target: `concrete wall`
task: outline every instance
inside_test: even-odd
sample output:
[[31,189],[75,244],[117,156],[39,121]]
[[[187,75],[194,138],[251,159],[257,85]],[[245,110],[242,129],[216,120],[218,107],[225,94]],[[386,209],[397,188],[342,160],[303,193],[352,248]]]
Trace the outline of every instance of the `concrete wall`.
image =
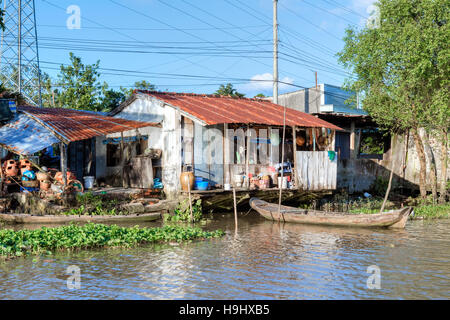
[[[352,192],[359,192],[368,190],[377,177],[389,178],[391,167],[394,171],[394,179],[395,183],[412,188],[418,188],[420,177],[420,163],[412,136],[402,135],[392,137],[391,149],[383,155],[383,160],[365,159],[360,159],[338,160],[338,188],[345,188]],[[444,178],[441,172],[440,149],[439,142],[435,137],[430,137],[430,141],[431,149],[426,149],[427,165],[427,177],[429,177],[431,156],[434,155],[436,164],[438,183]],[[450,180],[450,170],[448,170],[446,180]],[[421,130],[420,135],[424,137],[425,131]],[[428,183],[427,188],[431,191],[431,187]],[[431,182],[428,179],[427,183]]]
[[278,104],[284,106],[301,111],[307,113],[320,113],[321,98],[320,87],[318,89],[312,88],[310,89],[297,91],[280,95],[278,96],[279,101]]

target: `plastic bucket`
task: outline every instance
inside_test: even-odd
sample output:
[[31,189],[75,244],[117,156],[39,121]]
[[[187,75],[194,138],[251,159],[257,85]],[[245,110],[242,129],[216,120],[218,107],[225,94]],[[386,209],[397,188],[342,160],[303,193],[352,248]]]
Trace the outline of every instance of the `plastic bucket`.
[[283,181],[281,182],[282,177],[278,177],[278,187],[283,189],[287,189],[288,187],[288,179],[285,175],[285,177],[283,177]]
[[95,177],[91,176],[88,176],[84,177],[84,185],[85,189],[92,189],[94,186]]
[[208,190],[208,188],[209,182],[207,181],[200,181],[196,182],[196,189],[199,190],[204,190],[202,191]]

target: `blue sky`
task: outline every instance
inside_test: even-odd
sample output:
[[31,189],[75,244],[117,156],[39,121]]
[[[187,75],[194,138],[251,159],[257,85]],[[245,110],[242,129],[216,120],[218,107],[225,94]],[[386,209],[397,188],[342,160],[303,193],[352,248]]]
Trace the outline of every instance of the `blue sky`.
[[[251,97],[258,93],[272,94],[272,84],[268,80],[272,79],[272,12],[273,4],[271,0],[50,0],[36,0],[36,11],[39,37],[41,68],[53,77],[57,74],[58,64],[69,62],[69,51],[81,57],[84,63],[94,63],[100,59],[101,79],[114,88],[121,86],[130,87],[135,81],[145,80],[156,85],[158,90],[182,92],[212,93],[223,83],[231,82],[240,91]],[[288,92],[315,85],[314,71],[318,72],[319,83],[341,85],[346,77],[345,71],[337,62],[335,55],[343,46],[342,38],[346,27],[351,24],[363,26],[373,7],[374,0],[279,0],[280,50],[279,68],[280,72],[280,93]],[[80,29],[69,29],[66,22],[72,15],[67,13],[67,8],[74,5],[80,7]]]

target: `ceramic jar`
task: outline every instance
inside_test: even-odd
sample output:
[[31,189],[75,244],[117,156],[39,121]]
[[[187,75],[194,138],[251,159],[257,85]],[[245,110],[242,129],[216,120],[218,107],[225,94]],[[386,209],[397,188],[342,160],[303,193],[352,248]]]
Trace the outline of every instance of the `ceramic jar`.
[[190,187],[190,191],[194,189],[195,177],[193,172],[189,172],[185,171],[187,172],[182,172],[180,176],[180,181],[182,188],[183,191],[187,191],[189,190],[188,186]]

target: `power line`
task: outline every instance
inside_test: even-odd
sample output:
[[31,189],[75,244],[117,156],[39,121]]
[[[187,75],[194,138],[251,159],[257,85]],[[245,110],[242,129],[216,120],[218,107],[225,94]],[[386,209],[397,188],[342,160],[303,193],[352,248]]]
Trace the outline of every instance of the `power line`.
[[295,11],[286,7],[286,6],[281,3],[280,2],[280,6],[284,8],[287,11],[292,14],[308,23],[312,25],[318,29],[322,31],[329,36],[340,41],[343,40],[341,39],[333,34],[332,34],[327,30],[321,26],[314,23],[309,20]]
[[322,0],[332,5],[335,5],[341,8],[349,13],[353,13],[351,14],[357,15],[365,19],[367,19],[369,18],[361,14],[356,11],[351,9],[344,6],[340,3],[334,0]]
[[345,18],[330,11],[314,4],[310,3],[309,2],[305,0],[300,0],[302,1],[310,6],[334,16],[347,22],[351,24],[351,25],[355,25],[355,23]]
[[[101,27],[87,26],[83,26],[83,29],[110,30],[116,30],[139,31],[179,31],[172,28],[153,28],[131,27]],[[193,31],[205,31],[217,29],[230,30],[236,29],[243,30],[261,28],[265,28],[267,25],[251,25],[247,26],[235,26],[231,27],[209,28],[199,28],[201,27],[193,28],[183,28],[184,30]],[[58,25],[49,25],[41,24],[37,27],[56,28],[62,28],[66,29],[66,26]]]

